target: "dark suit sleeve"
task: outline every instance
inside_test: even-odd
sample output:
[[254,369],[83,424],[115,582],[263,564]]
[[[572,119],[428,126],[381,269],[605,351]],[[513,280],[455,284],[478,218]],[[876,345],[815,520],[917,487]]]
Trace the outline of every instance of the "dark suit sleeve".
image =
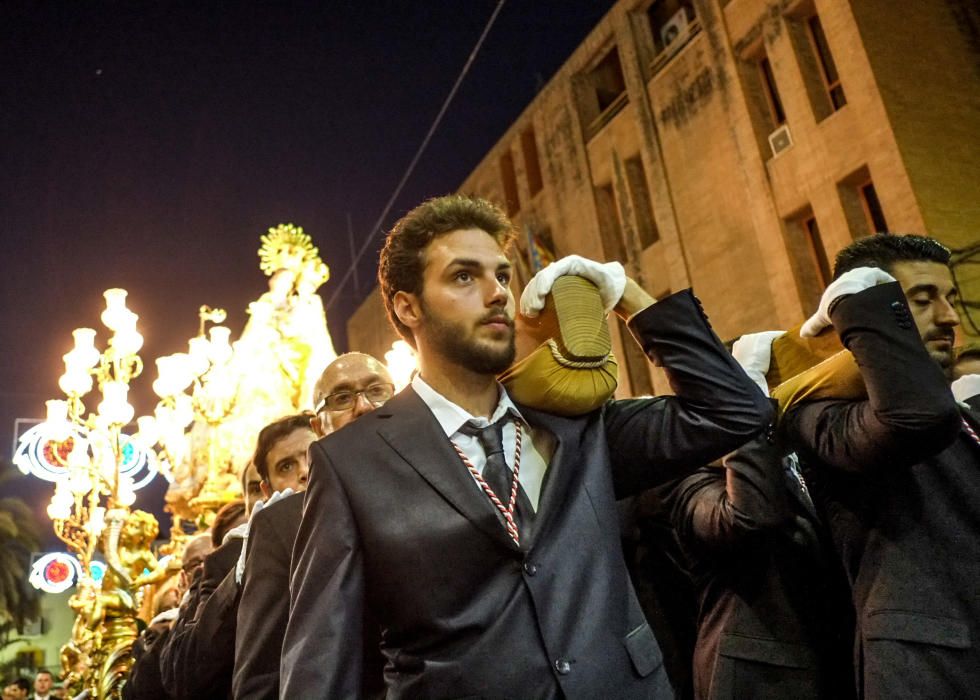
[[868,399],[863,401],[840,401],[828,400],[802,404],[787,413],[783,421],[783,429],[791,445],[804,457],[814,457],[826,465],[843,470],[858,471],[910,466],[941,451],[954,440],[960,429],[960,415],[946,379],[938,365],[929,355],[915,327],[899,283],[880,285],[843,299],[833,309],[832,320],[844,346],[854,355],[868,392]]
[[289,609],[289,569],[293,540],[286,542],[275,517],[280,509],[272,508],[261,511],[255,516],[250,527],[238,612],[233,688],[235,700],[279,698],[279,665]]
[[160,670],[161,682],[167,693],[172,696],[176,694],[177,679],[178,672],[183,668],[182,663],[179,659],[182,655],[182,642],[186,634],[187,627],[193,623],[200,600],[203,571],[203,566],[194,573],[186,597],[186,601],[182,602],[178,617],[164,643],[160,652]]
[[280,697],[360,698],[363,660],[363,624],[365,587],[362,552],[356,525],[345,490],[321,444],[317,442],[310,446],[311,467],[303,514],[293,552],[290,575],[290,614],[282,649]]
[[202,697],[213,693],[216,687],[228,687],[234,659],[235,619],[238,589],[234,579],[234,566],[241,548],[241,540],[230,540],[206,558],[194,617],[173,628],[165,653],[161,658],[161,670],[165,687],[176,697]]
[[656,399],[637,399],[609,402],[604,409],[604,421],[613,469],[617,498],[628,496],[685,475],[693,468],[706,464],[735,449],[758,434],[768,425],[773,413],[771,404],[719,341],[690,290],[684,290],[656,303],[632,317],[628,325],[648,357],[665,370],[675,395]]
[[687,545],[702,550],[726,553],[756,543],[758,537],[785,525],[792,517],[779,451],[764,437],[758,437],[724,459],[724,468],[706,467],[681,481],[670,497],[671,513],[680,539]]

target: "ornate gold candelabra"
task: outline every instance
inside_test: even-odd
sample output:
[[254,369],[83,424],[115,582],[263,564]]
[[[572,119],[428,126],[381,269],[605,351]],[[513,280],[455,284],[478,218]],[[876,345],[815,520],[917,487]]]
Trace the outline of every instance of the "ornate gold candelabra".
[[[68,687],[74,694],[84,689],[95,699],[118,698],[130,668],[130,649],[137,636],[136,618],[143,585],[168,577],[172,571],[160,565],[150,550],[159,526],[151,514],[131,510],[136,490],[155,475],[154,454],[141,441],[124,435],[121,429],[133,419],[134,410],[127,399],[130,382],[142,373],[143,364],[138,354],[144,340],[136,329],[137,315],[125,307],[126,291],[113,288],[105,292],[106,308],[100,317],[111,333],[106,349],[101,352],[95,347],[96,330],[85,328],[74,330],[75,347],[64,356],[66,370],[58,382],[68,399],[47,401],[47,420],[32,430],[33,449],[18,449],[18,466],[56,484],[48,510],[56,534],[79,560],[81,570],[77,590],[69,602],[77,615],[71,639],[62,649],[62,663]],[[82,399],[97,386],[102,396],[95,412],[87,412]],[[97,553],[105,560],[104,576],[98,581],[92,564]],[[137,483],[136,478],[144,472],[148,474]]]

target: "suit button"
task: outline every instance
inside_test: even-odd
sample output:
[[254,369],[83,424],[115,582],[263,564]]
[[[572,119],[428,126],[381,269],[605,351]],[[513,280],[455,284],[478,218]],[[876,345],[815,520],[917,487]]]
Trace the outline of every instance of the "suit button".
[[534,576],[537,572],[537,566],[533,563],[529,561],[525,561],[523,564],[523,570],[527,576]]
[[563,658],[557,658],[554,663],[555,668],[558,674],[563,675],[568,675],[571,671],[571,663],[567,659]]

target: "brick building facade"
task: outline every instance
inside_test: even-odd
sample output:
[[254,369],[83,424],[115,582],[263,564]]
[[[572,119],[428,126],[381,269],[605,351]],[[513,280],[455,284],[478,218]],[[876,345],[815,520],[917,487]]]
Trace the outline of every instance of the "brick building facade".
[[[929,233],[955,250],[955,269],[967,307],[963,309],[965,336],[980,336],[980,27],[980,7],[968,0],[923,0],[901,4],[877,0],[619,0],[459,188],[503,204],[522,232],[516,253],[519,285],[531,274],[530,252],[536,244],[558,256],[575,253],[602,260],[617,259],[655,296],[693,286],[723,340],[753,331],[792,327],[815,308],[838,250],[855,238],[877,230]],[[381,307],[376,291],[348,321],[349,347],[382,356],[395,336],[379,319]],[[632,343],[622,343],[623,325],[614,322],[614,343],[623,363],[621,394],[640,394],[667,389]]]

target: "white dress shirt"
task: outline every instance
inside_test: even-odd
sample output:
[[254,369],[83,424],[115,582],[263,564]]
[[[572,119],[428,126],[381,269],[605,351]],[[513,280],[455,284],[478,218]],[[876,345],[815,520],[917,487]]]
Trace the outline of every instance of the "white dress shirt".
[[[500,399],[490,419],[474,416],[464,409],[441,395],[416,374],[412,381],[412,387],[429,408],[447,437],[456,445],[481,475],[487,460],[484,449],[476,437],[459,432],[459,428],[472,421],[480,429],[497,421],[509,410],[516,414],[522,426],[521,460],[518,478],[533,508],[537,511],[542,484],[548,463],[543,454],[552,454],[554,450],[554,437],[544,431],[533,431],[507,393],[503,386],[498,384]],[[508,421],[503,428],[502,436],[505,460],[509,468],[513,470],[516,447],[516,426],[514,421]],[[478,483],[474,476],[474,485],[479,488]],[[466,467],[460,461],[460,468]]]

